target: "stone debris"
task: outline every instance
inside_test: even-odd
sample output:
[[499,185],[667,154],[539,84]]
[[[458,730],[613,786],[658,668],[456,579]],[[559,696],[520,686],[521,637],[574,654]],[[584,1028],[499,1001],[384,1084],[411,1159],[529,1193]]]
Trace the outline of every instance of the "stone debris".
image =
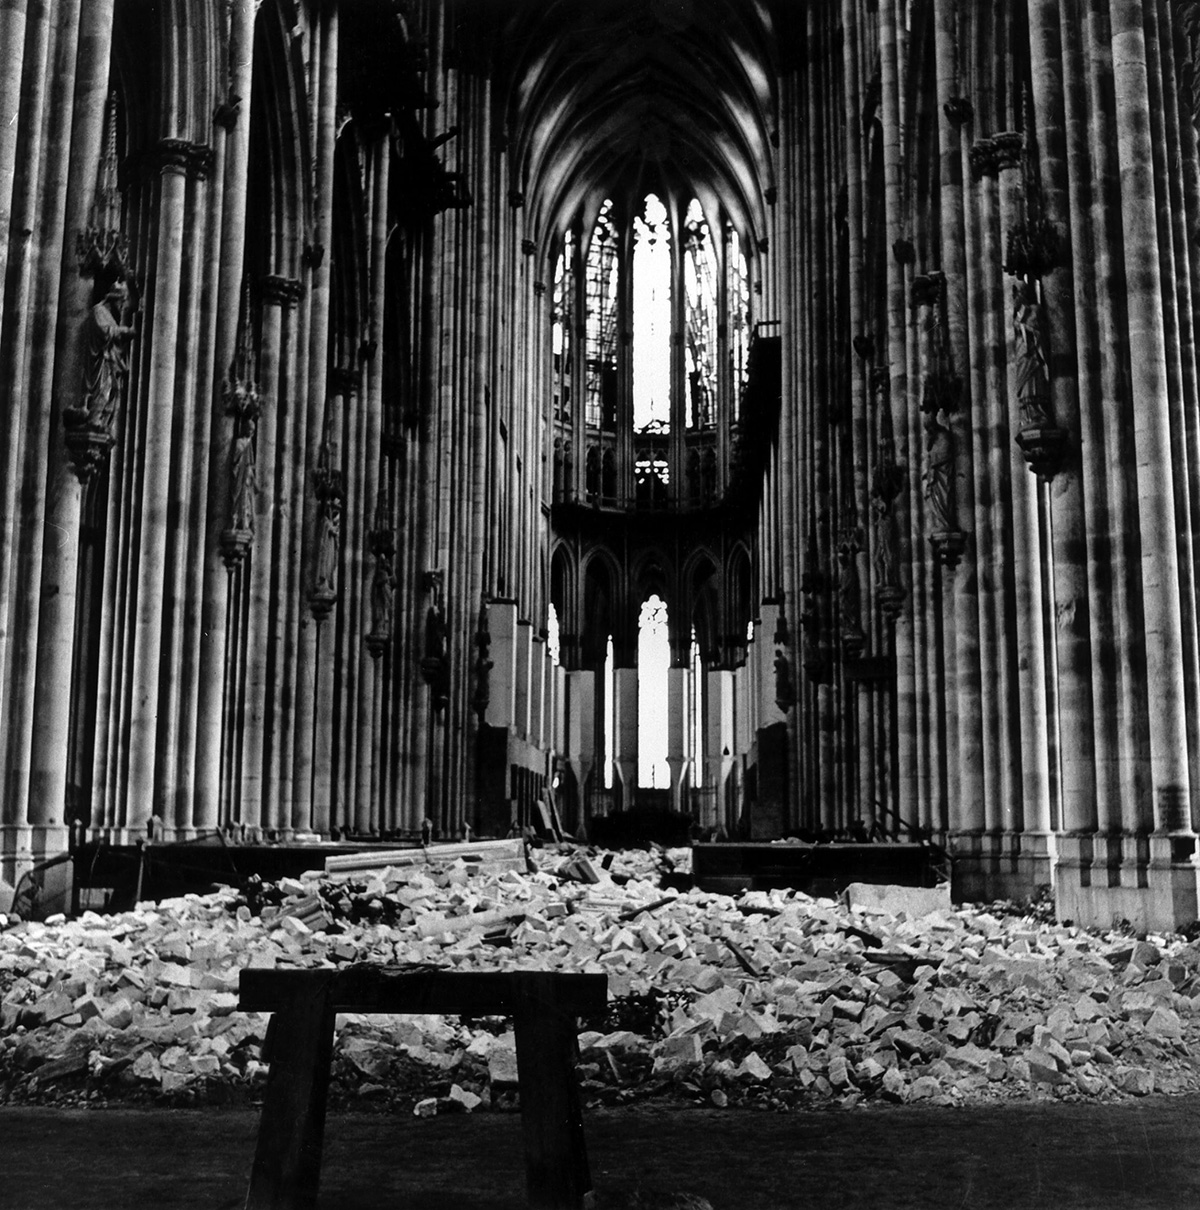
[[[1059,926],[999,909],[929,907],[900,887],[850,896],[851,904],[785,890],[728,895],[666,889],[658,875],[685,866],[687,850],[604,853],[567,846],[521,852],[519,870],[510,846],[496,861],[477,860],[481,848],[329,872],[142,905],[121,915],[30,923],[0,918],[0,1102],[77,1102],[129,1098],[181,1104],[254,1098],[262,1093],[266,1015],[237,1011],[238,972],[245,967],[322,967],[358,961],[471,970],[520,969],[605,972],[609,980],[609,1012],[581,1024],[579,1073],[587,1102],[618,1103],[649,1096],[673,1096],[715,1106],[812,1107],[878,1101],[950,1104],[1017,1098],[1120,1098],[1200,1088],[1200,947],[1180,936],[1134,938]],[[424,1115],[515,1106],[518,1073],[511,1023],[504,1019],[343,1015],[337,1021],[332,1098],[380,1101]]]
[[860,909],[868,913],[877,913],[894,916],[903,913],[912,918],[925,916],[935,912],[949,912],[953,910],[948,882],[933,888],[875,884],[856,882],[848,886],[845,893],[847,902],[851,908]]

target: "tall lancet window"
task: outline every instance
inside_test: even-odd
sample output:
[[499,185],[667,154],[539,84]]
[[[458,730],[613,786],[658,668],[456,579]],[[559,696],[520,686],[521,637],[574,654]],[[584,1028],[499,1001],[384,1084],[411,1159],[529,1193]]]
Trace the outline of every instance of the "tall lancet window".
[[548,607],[547,630],[547,653],[553,665],[558,666],[561,662],[561,635],[556,606],[551,602]]
[[686,312],[685,368],[686,374],[687,425],[691,429],[707,428],[715,423],[717,391],[717,262],[708,226],[699,201],[693,198],[687,212],[684,228],[684,262],[683,269]]
[[555,269],[552,321],[552,344],[556,419],[569,418],[572,412],[572,370],[574,274],[573,268],[574,246],[574,233],[569,229],[564,234],[563,247]]
[[670,784],[668,758],[668,672],[670,664],[667,607],[656,593],[642,604],[639,620],[638,655],[638,785],[651,788],[668,788]]
[[726,259],[727,300],[730,368],[731,372],[732,404],[735,417],[740,416],[740,401],[747,374],[747,364],[750,333],[750,293],[747,260],[740,246],[737,230],[730,225]]
[[603,669],[603,718],[602,722],[603,740],[603,782],[606,791],[613,788],[616,753],[615,736],[615,663],[613,637],[609,635],[606,641],[606,651]]
[[669,431],[671,371],[671,243],[667,211],[657,195],[649,194],[645,199],[643,211],[634,221],[633,294],[633,378],[634,426],[637,431]]
[[587,395],[586,422],[589,427],[613,431],[616,427],[617,371],[618,237],[612,216],[612,201],[607,199],[602,206],[587,249],[586,275],[587,309],[586,321]]

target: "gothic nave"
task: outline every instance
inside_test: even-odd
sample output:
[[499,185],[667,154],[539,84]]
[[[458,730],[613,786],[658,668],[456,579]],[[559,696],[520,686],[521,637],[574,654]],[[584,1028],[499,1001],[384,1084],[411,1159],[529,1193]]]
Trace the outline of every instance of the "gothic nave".
[[923,835],[947,846],[961,896],[1024,895],[1052,883],[1061,919],[1169,929],[1200,915],[1200,244],[1200,5],[1193,0],[61,0],[0,0],[0,763],[0,875],[8,881],[70,839],[369,837],[503,835],[549,791],[568,830],[619,808],[667,806],[726,836]]

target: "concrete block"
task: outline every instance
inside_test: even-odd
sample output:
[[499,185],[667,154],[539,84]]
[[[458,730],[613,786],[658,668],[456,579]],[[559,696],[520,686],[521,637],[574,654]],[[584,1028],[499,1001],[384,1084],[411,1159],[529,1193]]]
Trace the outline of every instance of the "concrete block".
[[953,911],[948,882],[933,888],[903,886],[894,884],[877,884],[857,882],[849,885],[845,892],[848,905],[868,912],[895,916],[903,913],[911,920],[937,912],[949,913]]

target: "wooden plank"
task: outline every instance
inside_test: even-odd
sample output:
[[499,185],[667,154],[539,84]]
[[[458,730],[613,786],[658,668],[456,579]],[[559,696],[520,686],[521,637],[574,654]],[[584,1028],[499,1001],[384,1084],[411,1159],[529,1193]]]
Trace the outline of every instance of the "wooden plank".
[[327,1096],[334,1035],[334,1014],[328,1001],[329,980],[318,979],[291,986],[286,1002],[280,1004],[269,1026],[264,1056],[269,1068],[250,1183],[245,1210],[316,1210]]
[[512,972],[513,1014],[529,1205],[532,1210],[583,1210],[592,1187],[583,1131],[580,1095],[575,1067],[577,1056],[577,1015],[561,998],[563,976],[552,972]]
[[326,872],[346,872],[393,866],[400,867],[442,860],[452,861],[460,858],[465,861],[487,862],[525,857],[524,841],[519,838],[485,841],[457,842],[425,847],[413,847],[397,850],[362,851],[328,857],[325,862]]
[[[513,980],[522,972],[473,972],[413,969],[372,964],[357,964],[333,970],[287,970],[245,969],[240,972],[239,1007],[244,1011],[275,1012],[292,1002],[302,989],[325,988],[332,1012],[484,1014],[507,1014],[516,1002]],[[574,1016],[602,1013],[607,1003],[607,977],[603,974],[551,972],[558,984],[556,998],[563,1011]]]

